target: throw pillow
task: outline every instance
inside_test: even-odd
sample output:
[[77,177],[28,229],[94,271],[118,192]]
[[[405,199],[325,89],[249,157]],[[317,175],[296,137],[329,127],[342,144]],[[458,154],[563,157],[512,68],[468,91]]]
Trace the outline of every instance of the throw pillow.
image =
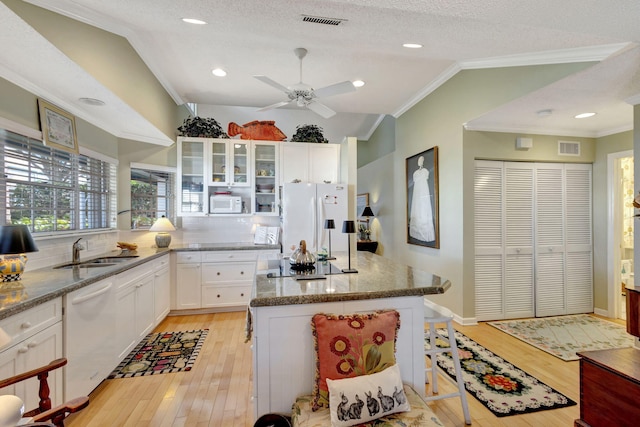
[[311,321],[316,355],[316,368],[312,406],[313,411],[329,406],[329,396],[326,379],[341,379],[379,372],[395,363],[395,348],[397,333],[400,326],[400,315],[394,309],[365,314],[343,314],[339,315],[323,314],[315,314]]
[[339,380],[327,380],[330,398],[330,410],[332,427],[344,427],[362,424],[390,414],[401,412],[409,412],[411,408],[405,394],[399,368],[397,364],[378,373]]

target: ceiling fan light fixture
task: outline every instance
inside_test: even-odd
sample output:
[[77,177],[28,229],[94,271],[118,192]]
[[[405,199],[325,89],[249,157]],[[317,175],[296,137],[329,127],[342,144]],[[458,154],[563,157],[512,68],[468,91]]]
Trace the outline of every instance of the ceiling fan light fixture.
[[227,75],[226,71],[220,68],[216,68],[212,70],[212,74],[215,76],[220,77],[224,77]]
[[352,82],[352,83],[354,87],[361,87],[365,85],[365,82],[361,80],[356,80]]
[[402,46],[406,48],[414,49],[418,49],[423,47],[423,45],[422,44],[414,43],[404,43]]
[[207,23],[205,21],[193,18],[182,18],[182,21],[186,23],[197,25],[206,25]]
[[579,114],[573,117],[577,118],[576,119],[588,118],[593,116],[597,114],[594,112],[586,112],[584,113]]

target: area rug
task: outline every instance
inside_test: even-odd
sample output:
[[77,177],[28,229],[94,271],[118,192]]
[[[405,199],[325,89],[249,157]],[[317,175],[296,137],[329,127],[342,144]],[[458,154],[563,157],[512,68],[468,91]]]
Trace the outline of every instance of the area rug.
[[[576,405],[574,401],[493,353],[461,333],[456,331],[456,338],[464,382],[466,390],[485,406],[497,417],[503,417],[559,408]],[[455,370],[450,352],[437,354],[437,364],[455,381]],[[448,341],[437,339],[436,346],[441,347],[449,347]],[[447,329],[439,329],[438,334],[447,337]],[[425,338],[425,348],[429,348],[428,334]]]
[[487,322],[489,324],[525,342],[566,361],[579,360],[575,352],[594,350],[631,347],[633,343],[633,337],[626,332],[625,326],[584,314],[530,319]]
[[174,332],[152,333],[146,336],[109,376],[109,379],[133,377],[187,371],[192,368],[208,333],[208,329]]

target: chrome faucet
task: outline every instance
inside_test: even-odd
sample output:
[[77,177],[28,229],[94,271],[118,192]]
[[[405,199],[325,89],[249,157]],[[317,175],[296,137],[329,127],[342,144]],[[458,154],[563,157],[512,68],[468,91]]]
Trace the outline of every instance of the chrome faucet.
[[80,250],[82,250],[85,248],[78,242],[83,239],[81,238],[80,238],[74,242],[72,248],[72,262],[75,263],[79,263],[80,261]]

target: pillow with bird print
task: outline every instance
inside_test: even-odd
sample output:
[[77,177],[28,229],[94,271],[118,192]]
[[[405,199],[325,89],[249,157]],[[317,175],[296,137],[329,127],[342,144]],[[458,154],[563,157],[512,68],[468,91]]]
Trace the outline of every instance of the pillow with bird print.
[[329,395],[326,380],[330,379],[334,380],[379,372],[396,363],[395,356],[395,349],[398,330],[400,326],[400,314],[395,310],[383,310],[369,313],[345,314],[315,314],[311,321],[315,347],[316,369],[312,403],[311,407],[313,411],[329,406]]
[[344,427],[362,424],[397,412],[409,412],[411,408],[405,394],[399,367],[396,364],[378,373],[337,380],[327,380],[329,391],[331,422],[332,427]]

